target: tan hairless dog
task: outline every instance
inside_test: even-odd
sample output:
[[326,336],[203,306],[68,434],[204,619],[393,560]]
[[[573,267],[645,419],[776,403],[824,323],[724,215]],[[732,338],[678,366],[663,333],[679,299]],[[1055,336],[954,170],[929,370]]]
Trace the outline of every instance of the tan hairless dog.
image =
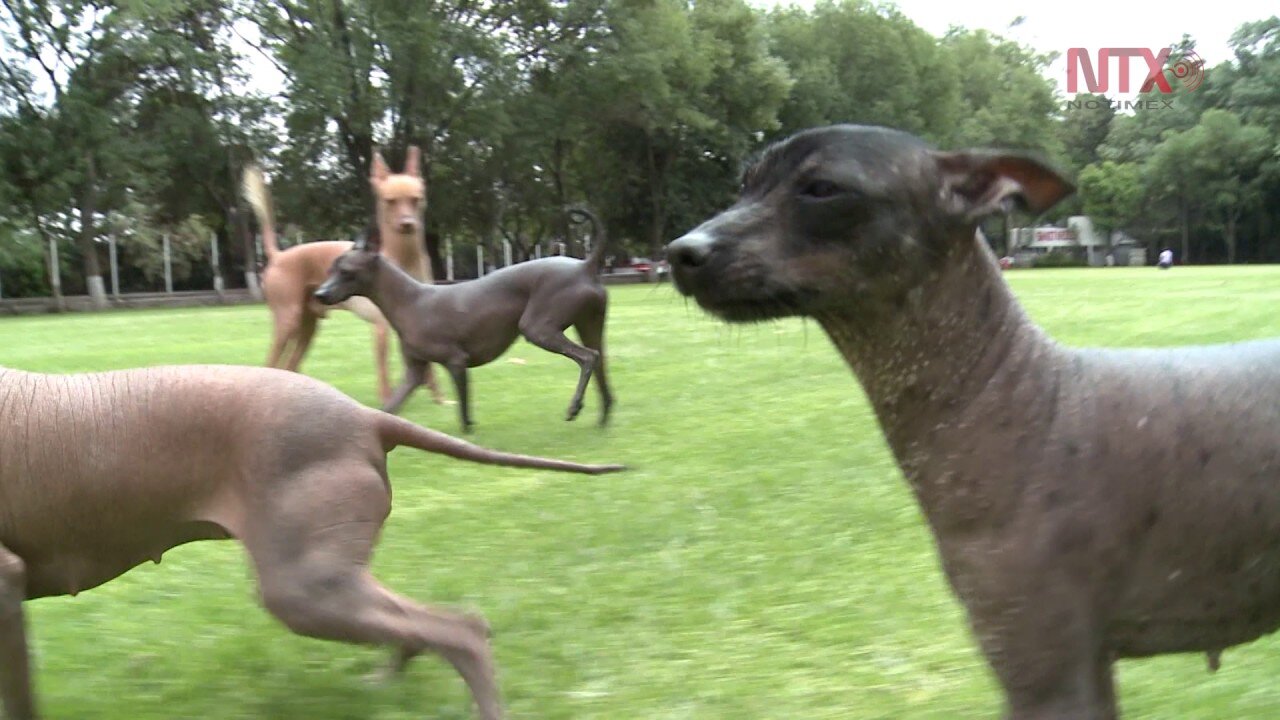
[[[297,372],[316,331],[318,322],[326,316],[328,308],[311,300],[311,294],[324,280],[333,261],[353,245],[349,241],[320,241],[301,244],[284,250],[279,249],[271,208],[258,206],[257,198],[264,197],[265,180],[257,167],[251,166],[244,171],[245,195],[258,217],[267,264],[262,273],[263,293],[273,318],[273,338],[266,365]],[[408,150],[404,171],[398,175],[392,173],[379,153],[375,151],[370,172],[370,181],[375,198],[377,218],[384,238],[383,254],[421,283],[433,280],[430,262],[424,248],[423,214],[425,203],[425,184],[420,172],[420,151],[412,145]],[[380,401],[387,402],[391,393],[388,366],[388,324],[376,306],[363,297],[340,305],[373,325],[376,368]],[[423,380],[437,402],[443,402],[443,396],[429,367]]]
[[178,545],[197,540],[234,538],[242,542],[256,572],[263,605],[295,633],[318,638],[396,647],[396,670],[419,651],[434,650],[450,661],[466,680],[485,720],[502,716],[484,619],[426,607],[388,591],[369,574],[369,558],[391,504],[385,454],[394,447],[406,446],[482,463],[589,473],[619,471],[620,465],[585,465],[489,450],[366,407],[319,381],[281,370],[231,366],[184,366],[65,376],[35,374],[0,368],[0,701],[9,720],[27,720],[36,716],[29,676],[22,601],[46,596],[71,595],[98,586]]

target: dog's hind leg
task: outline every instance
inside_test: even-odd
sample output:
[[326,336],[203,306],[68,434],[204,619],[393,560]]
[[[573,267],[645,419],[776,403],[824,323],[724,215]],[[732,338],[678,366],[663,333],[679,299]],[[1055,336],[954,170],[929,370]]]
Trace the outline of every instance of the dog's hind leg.
[[24,561],[0,544],[0,702],[5,717],[11,720],[33,720],[36,716],[31,686],[24,614],[22,604],[26,597],[26,571]]
[[598,358],[593,371],[595,383],[600,396],[602,405],[599,423],[603,426],[607,424],[613,402],[613,396],[607,380],[606,369],[606,360],[603,335],[606,315],[603,306],[599,312],[592,311],[582,318],[575,324],[575,328],[582,342],[585,347],[598,353]]
[[385,475],[360,463],[328,463],[289,478],[273,479],[271,495],[257,501],[243,541],[254,563],[264,607],[294,632],[308,637],[398,648],[403,659],[423,650],[433,650],[452,663],[470,687],[483,720],[499,720],[501,711],[492,654],[483,620],[425,606],[388,591],[372,577],[367,568],[374,544],[391,506]]
[[595,350],[573,343],[564,333],[562,328],[548,325],[537,320],[537,314],[526,311],[519,328],[522,335],[533,344],[547,351],[563,355],[575,361],[580,366],[580,377],[566,415],[566,420],[574,420],[581,410],[585,391],[594,369],[598,365],[601,353]]
[[319,320],[313,315],[306,313],[302,318],[294,340],[292,350],[285,368],[295,372],[299,371],[303,359],[316,333]]

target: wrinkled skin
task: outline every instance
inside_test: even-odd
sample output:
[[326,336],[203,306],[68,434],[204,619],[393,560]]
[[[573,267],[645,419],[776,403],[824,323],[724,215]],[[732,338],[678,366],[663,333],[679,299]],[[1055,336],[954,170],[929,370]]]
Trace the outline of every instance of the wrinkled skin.
[[866,390],[893,454],[921,504],[938,545],[943,568],[1005,693],[1008,718],[1117,718],[1112,667],[1115,658],[1204,651],[1215,669],[1220,650],[1272,632],[1280,623],[1280,345],[1274,341],[1160,350],[1083,350],[1061,347],[1030,322],[1002,279],[992,253],[976,231],[977,221],[1016,200],[1041,213],[1073,190],[1065,180],[1031,157],[987,151],[943,153],[904,133],[879,128],[840,126],[806,131],[770,149],[746,175],[739,202],[668,246],[676,286],[731,323],[804,315],[819,321]]
[[291,630],[312,637],[395,647],[397,669],[420,650],[435,650],[455,666],[471,688],[483,719],[495,720],[502,715],[484,620],[421,605],[381,587],[368,571],[369,557],[391,503],[384,456],[401,445],[484,463],[594,473],[615,471],[620,466],[589,466],[492,451],[367,408],[323,383],[282,370],[225,366],[181,366],[70,376],[43,375],[0,368],[0,706],[9,720],[37,717],[29,677],[22,602],[40,597],[75,594],[100,585],[178,545],[197,540],[235,538],[243,543],[257,576],[263,605]]

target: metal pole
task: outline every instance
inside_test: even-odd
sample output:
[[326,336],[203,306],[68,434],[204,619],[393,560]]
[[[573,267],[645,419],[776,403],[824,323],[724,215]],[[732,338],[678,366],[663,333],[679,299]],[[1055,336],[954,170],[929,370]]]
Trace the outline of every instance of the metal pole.
[[224,284],[220,269],[220,262],[219,251],[216,232],[211,233],[211,259],[213,274],[213,285],[215,292],[222,293],[224,289]]
[[61,288],[60,267],[57,244],[55,238],[49,237],[50,253],[50,278],[53,292],[55,297],[60,298],[62,293]]
[[512,251],[510,243],[505,237],[503,241],[504,263],[504,267],[512,265]]
[[535,259],[541,259],[542,255],[541,244],[539,243],[535,245]]
[[170,240],[168,232],[162,235],[164,263],[165,285],[165,293],[173,293]]
[[477,244],[476,248],[477,268],[477,277],[480,278],[484,276],[484,253],[482,245]]
[[454,281],[454,260],[452,250],[453,250],[451,238],[447,238],[445,242],[446,279],[449,281]]
[[119,289],[118,258],[116,240],[115,235],[111,234],[108,238],[112,294],[118,297],[120,293]]

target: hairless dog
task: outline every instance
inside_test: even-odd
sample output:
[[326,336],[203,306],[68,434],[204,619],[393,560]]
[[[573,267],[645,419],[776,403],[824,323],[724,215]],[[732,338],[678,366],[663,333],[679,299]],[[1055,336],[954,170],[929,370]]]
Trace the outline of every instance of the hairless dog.
[[[594,374],[601,399],[600,425],[606,424],[613,401],[605,373],[604,336],[608,295],[599,278],[606,243],[598,220],[587,210],[575,208],[569,212],[592,221],[597,239],[587,259],[552,257],[512,265],[475,280],[446,286],[420,284],[380,256],[380,230],[374,225],[356,246],[336,259],[325,283],[314,293],[317,300],[330,306],[357,295],[367,297],[382,311],[398,335],[406,369],[405,380],[382,409],[395,413],[418,384],[422,369],[432,361],[446,367],[456,386],[462,428],[468,431],[472,425],[469,405],[468,368],[484,365],[499,357],[521,335],[534,345],[574,360],[580,367],[579,381],[565,417],[571,421],[580,413],[587,384]],[[573,343],[563,332],[570,326],[575,327],[582,344]]]
[[235,538],[242,542],[255,569],[263,605],[294,632],[317,638],[393,646],[398,652],[393,670],[422,650],[435,650],[454,665],[468,684],[485,720],[497,720],[501,713],[486,625],[481,618],[423,606],[383,588],[370,574],[367,563],[392,500],[384,457],[393,447],[406,446],[481,463],[592,473],[615,471],[622,466],[586,465],[492,451],[365,407],[321,382],[281,370],[226,366],[186,366],[55,377],[0,368],[0,701],[9,720],[27,720],[37,716],[29,679],[22,601],[46,596],[73,595],[106,582],[176,546],[196,540]]
[[[265,178],[259,166],[249,165],[243,173],[243,194],[254,210],[260,229],[267,262],[262,272],[262,289],[273,320],[273,340],[266,365],[297,371],[318,329],[318,322],[326,316],[327,308],[314,302],[311,294],[323,281],[334,259],[351,247],[351,243],[342,241],[316,241],[280,250],[276,237],[274,214]],[[426,186],[420,172],[420,151],[412,145],[407,151],[404,173],[392,174],[379,152],[374,152],[369,179],[374,196],[377,220],[389,239],[382,249],[387,258],[421,281],[430,283],[432,275],[429,260],[425,252],[422,216],[424,210]],[[365,299],[354,298],[341,306],[374,326],[375,361],[380,400],[385,402],[391,394],[387,358],[387,323],[377,309]],[[444,400],[428,367],[423,379],[438,403]]]
[[1277,341],[1159,350],[1078,350],[1057,345],[1030,321],[1005,285],[991,251],[976,233],[979,220],[1018,199],[1033,213],[1044,212],[1074,189],[1043,163],[1022,154],[991,151],[940,152],[907,133],[872,127],[837,126],[806,131],[770,148],[745,176],[738,202],[667,247],[677,287],[707,309],[732,323],[805,315],[818,321],[863,384],[892,451],[932,528],[947,578],[968,612],[971,627],[1005,691],[1008,717],[1019,720],[1116,718],[1112,663],[1117,658],[1195,651],[1208,653],[1213,669],[1221,650],[1274,631],[1280,623],[1280,354]]

